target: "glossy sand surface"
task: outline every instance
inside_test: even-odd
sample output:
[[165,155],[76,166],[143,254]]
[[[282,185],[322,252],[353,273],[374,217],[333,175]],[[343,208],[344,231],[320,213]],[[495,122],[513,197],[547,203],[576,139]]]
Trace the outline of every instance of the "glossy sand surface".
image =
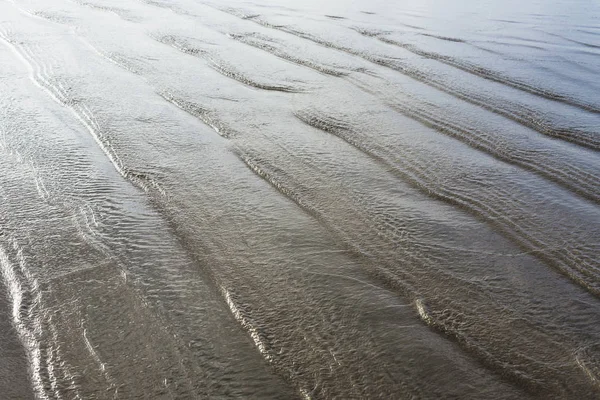
[[456,399],[593,398],[600,397],[600,5],[593,1],[329,1],[260,0],[256,1],[136,0],[0,0],[0,392],[8,399],[193,399],[197,398],[310,399]]

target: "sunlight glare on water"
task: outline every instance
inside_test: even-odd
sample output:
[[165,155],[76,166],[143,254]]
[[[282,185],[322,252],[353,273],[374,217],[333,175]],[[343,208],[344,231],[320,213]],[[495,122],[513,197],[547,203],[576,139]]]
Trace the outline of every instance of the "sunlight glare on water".
[[583,399],[600,397],[600,83],[600,3],[592,0],[513,1],[251,0],[13,0],[0,3],[0,399],[194,399],[198,398],[307,399]]

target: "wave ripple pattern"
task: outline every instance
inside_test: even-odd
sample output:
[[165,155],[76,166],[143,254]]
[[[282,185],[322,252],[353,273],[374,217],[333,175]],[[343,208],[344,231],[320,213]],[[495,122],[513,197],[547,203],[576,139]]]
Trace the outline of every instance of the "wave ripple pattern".
[[0,399],[587,399],[600,398],[600,5],[589,0],[497,1],[141,0],[0,0]]

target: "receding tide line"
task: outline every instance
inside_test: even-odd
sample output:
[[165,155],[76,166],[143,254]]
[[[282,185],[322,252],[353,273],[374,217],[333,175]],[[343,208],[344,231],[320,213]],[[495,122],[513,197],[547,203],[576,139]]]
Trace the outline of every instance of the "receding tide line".
[[386,37],[379,33],[372,35],[366,34],[361,30],[356,30],[364,36],[375,37],[382,42],[388,44],[405,49],[405,50],[422,57],[434,60],[473,75],[517,89],[552,101],[556,101],[588,111],[596,113],[600,112],[600,108],[592,104],[587,103],[578,99],[557,93],[551,90],[538,87],[531,84],[514,79],[494,70],[453,57],[421,49],[414,45]]
[[46,65],[39,66],[34,59],[32,54],[28,54],[28,49],[22,46],[18,47],[11,42],[7,37],[0,32],[0,40],[4,42],[17,56],[26,66],[30,72],[30,80],[38,87],[48,94],[52,99],[60,105],[66,107],[73,115],[88,131],[94,140],[118,173],[130,183],[146,192],[152,187],[156,189],[164,196],[166,196],[164,189],[154,180],[146,174],[134,171],[126,167],[113,148],[112,144],[105,137],[91,110],[85,104],[73,101],[69,98],[60,82],[53,86],[47,78]]
[[[31,81],[38,87],[48,94],[51,98],[59,104],[67,107],[77,120],[79,120],[90,133],[98,145],[105,154],[119,174],[120,174],[126,179],[128,174],[121,161],[108,147],[101,139],[91,123],[89,123],[83,118],[87,116],[82,111],[83,117],[78,113],[74,106],[65,101],[61,101],[56,94],[52,92],[50,87],[46,87],[35,78],[36,71],[32,64],[33,60],[29,61],[16,45],[11,42],[4,34],[0,32],[0,40],[23,62],[30,72],[29,76]],[[49,83],[45,83],[50,86]]]
[[369,62],[395,71],[455,97],[460,100],[470,103],[507,118],[547,136],[562,140],[595,150],[600,150],[600,144],[595,138],[582,136],[547,123],[541,123],[544,112],[536,112],[533,118],[530,111],[524,111],[521,104],[507,104],[512,107],[507,107],[506,101],[497,101],[490,105],[490,100],[473,91],[460,90],[453,86],[451,82],[432,78],[425,75],[416,67],[404,64],[399,64],[396,60],[373,54],[366,54],[356,49],[339,44],[303,31],[280,25],[276,25],[262,19],[254,17],[243,18],[236,10],[224,9],[217,6],[206,4],[217,10],[271,29],[277,30],[312,42],[316,44],[361,58]]

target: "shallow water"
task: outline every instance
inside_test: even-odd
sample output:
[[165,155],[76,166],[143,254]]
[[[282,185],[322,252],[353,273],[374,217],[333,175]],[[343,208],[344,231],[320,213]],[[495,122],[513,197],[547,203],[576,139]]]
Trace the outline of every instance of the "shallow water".
[[9,399],[368,398],[458,398],[462,399],[593,398],[600,396],[600,83],[600,6],[596,1],[368,1],[337,2],[273,0],[263,2],[172,0],[1,0],[0,15],[0,397]]

